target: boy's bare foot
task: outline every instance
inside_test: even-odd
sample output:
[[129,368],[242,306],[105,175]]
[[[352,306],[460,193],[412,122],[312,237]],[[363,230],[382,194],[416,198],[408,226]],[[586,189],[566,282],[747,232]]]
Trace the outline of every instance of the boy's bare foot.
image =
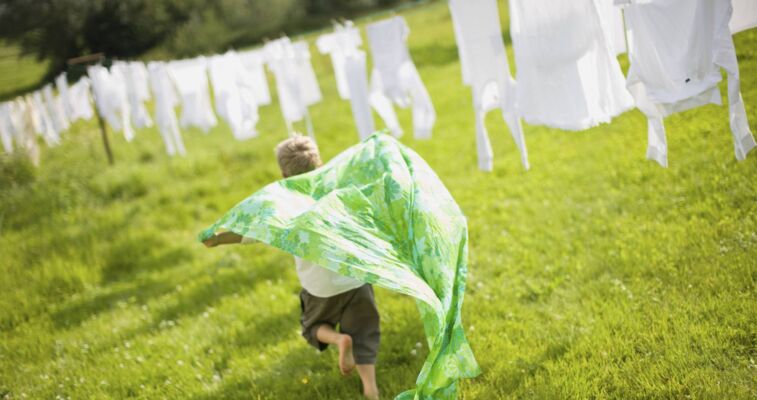
[[379,400],[379,395],[378,390],[374,390],[376,391],[364,391],[364,397],[369,400]]
[[342,375],[346,376],[350,374],[355,367],[355,362],[352,349],[352,339],[349,335],[341,334],[339,338],[337,343],[339,351],[339,367]]

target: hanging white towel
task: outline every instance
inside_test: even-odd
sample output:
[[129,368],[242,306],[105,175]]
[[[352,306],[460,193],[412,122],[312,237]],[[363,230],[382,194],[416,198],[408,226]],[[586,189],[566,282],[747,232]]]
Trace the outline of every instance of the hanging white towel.
[[756,27],[757,27],[757,0],[732,0],[733,11],[729,25],[732,34]]
[[146,108],[145,103],[151,98],[148,83],[147,71],[144,62],[115,62],[111,70],[117,70],[124,78],[126,86],[126,90],[130,108],[131,120],[134,127],[139,128],[146,128],[151,127],[153,123]]
[[48,146],[55,146],[60,144],[60,138],[57,131],[55,129],[51,118],[43,100],[42,95],[40,91],[36,91],[31,96],[31,104],[30,111],[35,132],[43,137]]
[[233,134],[237,140],[245,140],[257,136],[255,128],[259,118],[258,113],[258,106],[253,89],[250,84],[246,71],[238,55],[234,52],[227,52],[226,54],[213,56],[210,60],[209,67],[211,82],[214,90],[216,109],[217,113],[230,125]]
[[582,130],[604,123],[633,106],[633,99],[625,88],[622,71],[601,25],[598,9],[594,0],[553,1],[549,0],[511,0],[510,4],[511,32],[517,70],[517,113],[529,123],[569,130]]
[[59,75],[55,80],[55,84],[59,94],[63,108],[67,118],[70,122],[74,122],[76,120],[73,116],[73,111],[71,103],[71,99],[67,79],[66,73],[64,72]]
[[430,138],[436,115],[434,107],[430,97],[410,56],[406,41],[410,31],[404,19],[400,15],[385,20],[370,24],[366,28],[369,43],[374,64],[374,68],[371,74],[371,104],[384,121],[388,128],[398,137],[402,135],[402,130],[398,123],[393,103],[403,108],[412,106],[414,134],[415,138]]
[[337,24],[334,32],[322,35],[318,38],[317,43],[320,52],[330,55],[334,69],[338,92],[341,98],[350,100],[353,115],[360,140],[367,138],[375,129],[371,107],[369,99],[370,95],[368,88],[366,60],[365,52],[359,49],[362,42],[358,28],[355,28],[350,20],[341,25]]
[[161,62],[150,62],[147,67],[148,71],[149,81],[155,100],[155,121],[163,138],[167,153],[170,157],[176,154],[185,155],[186,151],[184,146],[175,112],[175,108],[178,102],[177,95],[170,77],[165,63]]
[[257,49],[237,53],[246,71],[246,76],[245,80],[248,86],[252,88],[257,105],[267,105],[271,103],[271,99],[269,87],[264,68],[265,62],[265,57],[263,49]]
[[520,153],[523,167],[529,169],[528,155],[520,119],[517,117],[515,107],[516,85],[511,76],[500,27],[497,0],[452,0],[449,2],[462,70],[464,83],[472,88],[476,128],[476,138],[479,168],[484,171],[491,171],[493,167],[493,154],[484,120],[487,112],[499,108]]
[[52,88],[52,84],[48,84],[43,87],[42,91],[44,98],[47,110],[53,124],[53,128],[56,132],[57,136],[69,128],[69,122],[66,116],[62,101],[60,97],[53,94]]
[[740,90],[740,79],[737,59],[729,26],[732,10],[730,0],[646,0],[642,3],[629,0],[615,0],[619,4],[625,4],[624,12],[628,29],[630,68],[626,84],[634,97],[637,106],[648,118],[648,141],[647,158],[657,161],[663,168],[667,166],[667,144],[663,119],[667,115],[711,103],[722,104],[718,84],[722,79],[720,68],[725,69],[728,79],[728,98],[730,106],[730,127],[733,135],[735,156],[739,160],[743,160],[751,149],[755,147],[755,140],[750,130]]
[[130,119],[130,107],[127,95],[125,79],[118,70],[110,71],[106,68],[100,65],[95,65],[87,68],[89,78],[90,78],[94,93],[96,106],[99,114],[108,122],[115,131],[122,131],[125,138],[129,142],[133,140],[135,136]]
[[194,59],[168,62],[168,69],[171,76],[181,98],[182,110],[179,120],[182,127],[196,126],[206,132],[217,124],[217,120],[213,112],[210,100],[207,75],[207,60],[203,57],[199,57]]

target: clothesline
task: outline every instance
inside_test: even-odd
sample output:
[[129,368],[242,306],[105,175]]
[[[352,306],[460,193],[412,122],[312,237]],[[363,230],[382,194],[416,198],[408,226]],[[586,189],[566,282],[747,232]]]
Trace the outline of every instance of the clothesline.
[[[449,4],[461,65],[463,83],[472,88],[479,169],[489,172],[493,167],[493,154],[484,122],[486,112],[499,109],[519,151],[523,167],[529,169],[528,154],[521,121],[567,130],[583,130],[604,123],[631,108],[638,107],[649,119],[647,158],[667,167],[667,148],[663,118],[670,114],[710,103],[720,104],[720,67],[727,71],[730,120],[736,158],[742,161],[755,145],[740,93],[740,77],[731,34],[757,26],[757,2],[744,0],[581,0],[556,4],[547,0],[510,0],[510,29],[518,76],[510,75],[496,0],[449,0]],[[0,140],[6,152],[24,151],[36,165],[39,161],[38,136],[50,147],[58,145],[72,122],[91,119],[95,110],[115,132],[121,132],[128,142],[136,139],[140,130],[157,124],[169,156],[186,154],[180,128],[197,127],[207,133],[221,119],[228,124],[235,139],[247,140],[257,136],[258,108],[271,103],[265,68],[273,74],[281,112],[290,135],[294,133],[294,124],[304,120],[308,135],[316,137],[309,108],[323,99],[314,71],[308,42],[284,37],[266,43],[262,48],[165,62],[115,61],[110,69],[100,65],[89,66],[85,77],[69,87],[64,73],[55,79],[56,96],[50,83],[34,93],[0,104]],[[334,31],[320,35],[316,42],[318,50],[332,59],[339,97],[350,102],[358,136],[362,140],[374,131],[373,109],[397,138],[404,133],[393,107],[412,108],[412,127],[415,138],[430,138],[437,117],[433,102],[413,61],[406,42],[411,31],[403,17],[395,16],[366,24],[365,30],[374,67],[369,75],[360,30],[349,21],[334,24]],[[623,76],[616,55],[627,51],[631,65],[627,76]],[[154,123],[144,103],[155,98]],[[209,90],[213,88],[214,110]]]

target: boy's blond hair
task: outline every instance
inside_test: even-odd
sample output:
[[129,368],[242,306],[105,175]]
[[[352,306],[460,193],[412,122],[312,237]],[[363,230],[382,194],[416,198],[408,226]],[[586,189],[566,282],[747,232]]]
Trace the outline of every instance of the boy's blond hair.
[[275,150],[277,158],[282,174],[285,178],[314,170],[322,165],[317,145],[311,137],[301,136],[295,136],[282,141],[277,145]]

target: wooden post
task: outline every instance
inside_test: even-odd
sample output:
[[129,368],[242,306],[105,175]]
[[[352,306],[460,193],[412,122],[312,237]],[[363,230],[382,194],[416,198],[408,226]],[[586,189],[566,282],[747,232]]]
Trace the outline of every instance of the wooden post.
[[[95,106],[95,114],[97,118],[101,133],[104,148],[109,164],[110,165],[114,165],[114,158],[109,143],[107,132],[107,128],[105,122],[100,114],[96,103]],[[103,53],[94,53],[96,54],[87,55],[70,59],[67,62],[68,65],[86,64],[96,62],[101,62],[105,57]],[[96,102],[96,97],[92,85],[90,85],[90,91],[92,98]]]
[[[114,165],[114,159],[110,147],[105,122],[100,114],[97,110],[96,104],[95,106],[95,111],[100,129],[104,147],[106,154],[108,159],[109,165]],[[93,99],[95,98],[94,90],[90,84],[90,89]]]

